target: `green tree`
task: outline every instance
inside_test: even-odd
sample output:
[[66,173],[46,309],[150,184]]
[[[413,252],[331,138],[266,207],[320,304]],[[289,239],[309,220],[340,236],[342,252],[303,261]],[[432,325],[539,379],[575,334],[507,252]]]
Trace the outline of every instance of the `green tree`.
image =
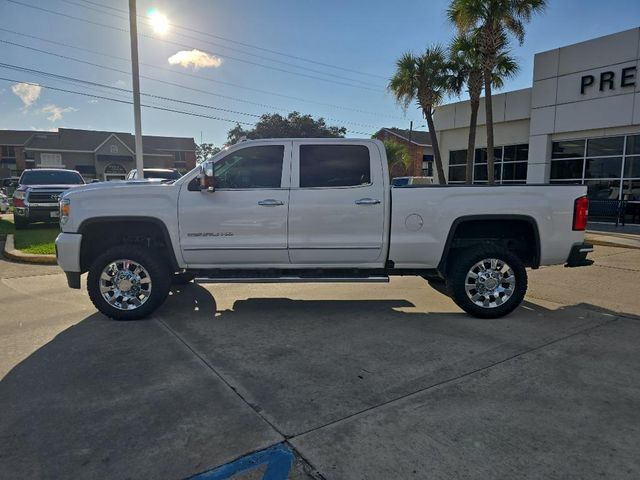
[[452,0],[447,12],[448,18],[460,31],[477,35],[482,64],[483,78],[485,93],[487,142],[488,178],[489,184],[495,183],[494,170],[494,141],[492,95],[493,75],[495,71],[500,52],[504,52],[509,42],[509,35],[513,36],[521,45],[525,37],[525,24],[529,22],[532,16],[543,11],[546,6],[546,0]]
[[434,159],[440,184],[446,183],[444,172],[433,119],[434,108],[441,103],[449,87],[450,79],[449,67],[444,48],[437,44],[426,49],[423,54],[416,56],[409,52],[401,56],[396,63],[396,71],[389,83],[388,88],[393,94],[397,102],[401,104],[405,110],[414,100],[419,105],[427,121],[434,154]]
[[410,156],[408,147],[394,140],[385,140],[384,143],[390,173],[395,168],[399,169],[401,168],[404,174],[408,173],[413,161]]
[[344,137],[347,131],[345,127],[328,126],[323,118],[314,119],[311,115],[303,115],[295,111],[290,113],[285,117],[279,114],[265,114],[261,116],[259,121],[255,124],[254,128],[246,130],[238,124],[228,132],[228,143],[232,144],[236,143],[244,137],[248,139],[273,138],[335,138]]
[[197,145],[196,146],[196,163],[199,164],[203,162],[220,151],[221,149],[217,147],[210,143],[202,143]]
[[[470,122],[466,161],[466,183],[471,185],[473,177],[473,164],[477,126],[478,113],[483,86],[482,58],[479,48],[478,37],[469,33],[462,33],[454,38],[450,46],[450,61],[452,73],[450,87],[453,93],[460,94],[465,86],[470,98]],[[498,89],[502,87],[505,79],[513,77],[517,74],[519,67],[514,59],[505,50],[498,54],[493,78],[492,87]]]

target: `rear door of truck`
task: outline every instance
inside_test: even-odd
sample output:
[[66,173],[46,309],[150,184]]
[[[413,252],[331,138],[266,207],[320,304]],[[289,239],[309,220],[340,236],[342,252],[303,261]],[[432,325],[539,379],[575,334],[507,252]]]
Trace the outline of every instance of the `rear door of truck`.
[[288,233],[289,257],[292,264],[379,267],[383,265],[386,254],[385,221],[388,210],[388,192],[381,165],[381,155],[375,143],[369,141],[349,142],[341,139],[336,141],[322,140],[294,141],[289,210],[289,228]]

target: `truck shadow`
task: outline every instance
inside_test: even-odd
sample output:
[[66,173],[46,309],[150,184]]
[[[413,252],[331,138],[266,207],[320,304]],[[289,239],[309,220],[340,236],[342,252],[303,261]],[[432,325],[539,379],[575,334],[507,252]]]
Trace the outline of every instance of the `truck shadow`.
[[245,417],[230,422],[229,415],[255,415],[248,408],[237,414],[233,403],[241,402],[211,369],[218,371],[232,386],[254,401],[254,411],[267,411],[272,421],[288,434],[326,423],[447,379],[491,365],[547,342],[614,320],[615,312],[593,312],[591,305],[578,305],[552,310],[527,302],[515,314],[499,320],[477,320],[460,313],[405,312],[415,305],[403,299],[365,300],[294,300],[287,298],[252,298],[235,302],[232,310],[217,311],[216,300],[207,289],[192,284],[173,289],[171,297],[150,321],[114,322],[96,313],[63,331],[13,368],[0,383],[0,470],[10,478],[141,478],[176,478],[190,476],[209,467],[218,450],[224,451],[226,439],[234,439],[252,425]]

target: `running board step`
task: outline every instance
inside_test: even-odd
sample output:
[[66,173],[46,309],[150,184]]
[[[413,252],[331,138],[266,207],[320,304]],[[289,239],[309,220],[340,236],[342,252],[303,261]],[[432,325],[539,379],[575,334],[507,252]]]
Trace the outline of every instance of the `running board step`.
[[283,276],[281,277],[196,277],[194,282],[199,284],[222,283],[389,283],[389,276],[351,277],[312,277],[290,276]]

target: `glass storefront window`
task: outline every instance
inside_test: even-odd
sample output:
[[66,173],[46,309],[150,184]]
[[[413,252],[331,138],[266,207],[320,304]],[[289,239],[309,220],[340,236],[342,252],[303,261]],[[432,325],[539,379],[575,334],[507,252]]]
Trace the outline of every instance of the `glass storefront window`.
[[626,157],[625,161],[624,178],[640,178],[640,156],[633,156],[631,157]]
[[583,159],[578,159],[574,160],[569,160],[551,161],[551,180],[562,179],[582,179],[583,173]]
[[553,142],[552,147],[552,159],[572,158],[579,157],[584,157],[584,152],[585,140],[574,140],[568,141]]
[[449,165],[462,165],[466,164],[466,157],[467,149],[463,150],[450,151],[449,156]]
[[640,154],[640,135],[636,135],[627,137],[626,154],[629,155],[636,154]]
[[527,162],[519,162],[517,163],[505,163],[503,167],[503,171],[502,178],[503,181],[522,181],[526,180],[527,168]]
[[460,166],[449,166],[449,176],[448,180],[450,183],[457,182],[465,182],[466,174],[466,165]]
[[620,190],[620,180],[588,180],[584,182],[587,186],[588,192],[588,198],[596,200],[616,200],[619,198]]
[[587,140],[587,157],[602,156],[614,156],[623,154],[624,142],[624,136],[620,136],[618,137],[611,137],[595,138]]
[[635,201],[640,202],[640,180],[623,180],[623,189],[622,193],[623,195],[623,199],[629,201]]
[[589,158],[586,160],[585,173],[585,178],[620,178],[622,163],[622,157],[606,157],[604,158]]

